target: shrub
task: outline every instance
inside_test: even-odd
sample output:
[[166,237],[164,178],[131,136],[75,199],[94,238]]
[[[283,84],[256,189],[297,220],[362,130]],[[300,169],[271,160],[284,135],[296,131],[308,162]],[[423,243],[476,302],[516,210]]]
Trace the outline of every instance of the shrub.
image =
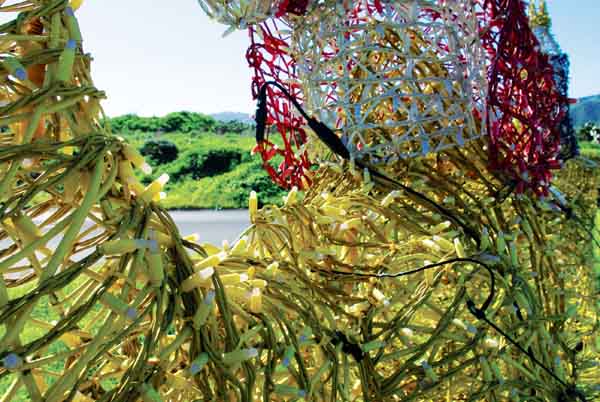
[[179,151],[175,144],[169,141],[164,140],[154,141],[156,140],[151,140],[144,143],[140,150],[141,154],[150,158],[150,162],[157,165],[165,164],[176,160],[179,154]]
[[234,120],[225,122],[221,121],[217,122],[214,128],[215,132],[218,134],[232,133],[237,134],[251,134],[255,128],[253,124],[246,123],[239,121]]
[[191,150],[184,152],[177,162],[172,164],[166,170],[173,182],[181,181],[186,178],[197,180],[201,178],[218,175],[229,171],[236,167],[242,160],[242,155],[241,151],[234,149],[222,149],[213,149],[206,151]]
[[111,128],[113,132],[118,133],[133,131],[155,132],[161,129],[161,118],[153,116],[151,117],[140,117],[134,114],[128,114],[110,119]]
[[164,206],[171,209],[202,208],[247,208],[249,193],[253,190],[257,192],[259,200],[259,205],[270,204],[281,205],[282,197],[286,192],[273,183],[262,167],[258,160],[251,163],[243,163],[231,171],[221,175],[210,177],[206,177],[198,181],[187,180],[167,191],[167,198],[162,202]]
[[192,131],[212,131],[216,125],[216,121],[212,117],[193,112],[182,111],[184,112],[176,112],[166,115],[163,119],[163,130],[167,132],[173,132],[180,131],[178,132],[188,133]]

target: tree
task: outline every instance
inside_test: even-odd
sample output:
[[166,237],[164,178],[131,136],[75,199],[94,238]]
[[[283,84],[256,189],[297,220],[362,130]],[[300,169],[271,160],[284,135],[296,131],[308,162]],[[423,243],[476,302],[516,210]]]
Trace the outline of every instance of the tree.
[[161,118],[155,116],[149,117],[141,117],[134,114],[128,114],[110,119],[111,128],[113,132],[117,133],[129,131],[141,131],[150,132],[159,130],[161,125]]
[[242,162],[242,153],[236,149],[211,149],[207,151],[199,150],[190,150],[183,152],[181,156],[177,161],[169,166],[166,171],[173,182],[177,182],[189,178],[196,180],[209,176],[215,176],[229,171]]
[[117,133],[129,131],[158,132],[156,131],[171,132],[179,132],[188,133],[194,131],[213,131],[217,123],[212,117],[198,113],[184,111],[171,113],[163,117],[141,117],[134,114],[128,114],[109,119],[113,133]]
[[579,131],[578,135],[580,140],[589,142],[600,143],[600,127],[596,126],[593,122],[587,122]]
[[216,121],[212,117],[197,113],[184,111],[182,112],[175,112],[169,114],[163,118],[163,129],[167,132],[173,132],[177,131],[187,133],[193,131],[212,131],[216,125]]
[[246,123],[236,120],[229,121],[221,121],[216,123],[215,132],[219,134],[224,134],[229,133],[240,134],[252,131],[255,127],[251,124]]
[[156,141],[154,140],[149,140],[144,144],[140,150],[140,153],[145,156],[148,156],[153,164],[158,165],[168,163],[173,161],[177,159],[179,151],[175,144],[169,141],[163,140]]

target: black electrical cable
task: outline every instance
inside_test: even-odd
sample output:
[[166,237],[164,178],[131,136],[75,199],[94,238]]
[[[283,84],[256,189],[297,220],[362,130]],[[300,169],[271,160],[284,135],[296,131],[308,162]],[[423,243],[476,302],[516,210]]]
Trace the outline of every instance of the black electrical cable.
[[[379,278],[395,278],[415,274],[430,269],[454,263],[463,262],[468,262],[480,265],[482,266],[490,273],[491,281],[490,293],[483,304],[482,308],[483,310],[487,309],[492,302],[495,296],[495,279],[491,267],[483,262],[474,258],[465,257],[467,258],[454,258],[434,263],[428,264],[412,270],[391,274],[381,273],[373,274],[357,272],[348,272],[333,270],[332,273],[353,276]],[[475,304],[468,298],[467,303],[471,302],[473,305]]]
[[341,343],[342,345],[342,352],[353,356],[356,361],[360,363],[364,358],[365,354],[361,347],[357,344],[350,341],[346,335],[342,332],[338,330],[334,332],[332,338],[331,343],[335,346]]
[[[481,265],[489,272],[491,281],[489,294],[481,308],[477,308],[474,302],[470,299],[466,300],[467,307],[471,314],[494,329],[544,370],[564,387],[565,391],[563,397],[575,397],[581,401],[586,402],[585,397],[572,385],[567,384],[552,371],[536,358],[532,352],[526,350],[512,338],[486,317],[485,312],[492,302],[495,296],[495,280],[493,271],[488,265],[474,258],[456,258],[434,263],[409,271],[391,274],[346,273],[338,270],[332,273],[381,278],[391,278],[410,275],[433,268],[457,262],[469,262]],[[264,82],[259,92],[256,116],[256,139],[257,143],[263,142],[266,128],[267,108],[267,85],[272,85],[280,89],[293,104],[311,128],[317,135],[334,153],[347,160],[351,158],[349,151],[338,136],[327,126],[307,114],[297,100],[283,86],[275,81]],[[368,171],[372,176],[389,182],[409,194],[419,198],[429,204],[462,228],[479,246],[480,240],[476,232],[448,210],[434,202],[424,195],[375,170],[359,161],[355,161],[357,166]],[[351,343],[343,333],[336,331],[332,340],[334,344],[343,343],[342,351],[352,355],[359,362],[364,356],[358,345]]]
[[408,271],[391,274],[380,273],[376,274],[335,271],[331,273],[346,275],[363,277],[384,278],[393,278],[411,275],[419,272],[449,264],[460,262],[468,262],[477,264],[482,266],[487,270],[490,275],[490,291],[481,308],[477,308],[474,302],[470,299],[466,299],[466,304],[469,311],[472,314],[478,319],[484,322],[495,330],[523,353],[527,355],[531,361],[538,365],[564,387],[566,396],[577,397],[580,401],[585,402],[585,397],[573,386],[566,383],[561,379],[550,369],[537,359],[531,350],[526,350],[516,341],[486,317],[485,312],[489,307],[495,297],[495,280],[493,272],[490,266],[474,258],[454,258],[430,264]]
[[[325,124],[308,115],[296,99],[283,86],[276,82],[272,81],[268,81],[263,84],[259,91],[257,108],[255,116],[256,124],[256,139],[257,143],[263,142],[266,129],[267,107],[267,87],[270,85],[274,86],[281,90],[286,97],[290,100],[298,111],[307,122],[310,128],[316,133],[320,140],[326,144],[334,153],[346,160],[352,159],[350,153],[339,137]],[[381,173],[360,161],[355,161],[356,165],[362,169],[367,169],[371,176],[387,182],[409,194],[420,199],[428,204],[443,215],[459,226],[479,245],[481,240],[475,231],[450,211],[422,194],[403,184]]]
[[[494,280],[493,273],[489,268],[488,270],[491,276],[491,287],[490,294],[481,308],[477,308],[475,304],[472,300],[468,299],[466,303],[469,310],[476,318],[484,322],[495,330],[523,353],[528,356],[531,361],[539,366],[560,384],[565,388],[562,397],[572,397],[576,398],[582,402],[586,402],[585,396],[581,392],[577,390],[575,385],[568,384],[559,377],[549,368],[536,358],[532,351],[524,349],[521,345],[485,316],[485,312],[489,306],[490,297],[494,291]],[[566,398],[565,402],[569,400]]]
[[267,107],[267,89],[269,85],[277,87],[293,104],[298,111],[307,122],[309,126],[330,149],[335,153],[345,159],[350,159],[350,153],[335,133],[324,124],[307,114],[297,100],[289,93],[285,87],[274,81],[264,82],[259,92],[257,107],[255,118],[256,122],[256,139],[257,143],[264,141],[264,136],[266,129]]

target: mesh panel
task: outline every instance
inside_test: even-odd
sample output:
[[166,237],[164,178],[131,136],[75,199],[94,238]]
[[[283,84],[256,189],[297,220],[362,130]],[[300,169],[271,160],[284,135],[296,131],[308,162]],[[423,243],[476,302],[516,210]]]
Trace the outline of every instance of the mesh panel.
[[388,163],[397,158],[409,158],[459,146],[483,134],[474,117],[482,115],[486,86],[484,78],[483,54],[479,46],[477,19],[471,2],[446,2],[442,5],[425,2],[397,2],[384,4],[360,1],[346,8],[339,5],[315,12],[300,20],[295,28],[294,50],[297,55],[299,75],[303,82],[307,105],[327,124],[336,128],[356,158],[366,157],[373,163]]

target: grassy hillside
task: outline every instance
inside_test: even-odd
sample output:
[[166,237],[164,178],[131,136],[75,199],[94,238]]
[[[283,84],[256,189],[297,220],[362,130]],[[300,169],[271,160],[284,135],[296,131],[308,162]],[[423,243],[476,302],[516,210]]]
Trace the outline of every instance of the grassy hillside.
[[175,145],[178,153],[175,159],[166,163],[161,163],[146,153],[146,158],[153,168],[152,175],[140,176],[143,183],[147,184],[165,172],[170,178],[165,189],[167,196],[161,203],[169,209],[193,209],[197,208],[224,209],[246,208],[249,193],[253,190],[257,192],[261,203],[280,203],[285,192],[274,184],[262,167],[260,157],[250,155],[250,151],[255,144],[253,137],[236,134],[219,135],[212,132],[192,133],[173,132],[159,135],[140,131],[120,133],[132,144],[141,150],[147,142],[165,141]]
[[108,123],[115,134],[123,137],[145,155],[147,161],[153,168],[152,174],[145,176],[139,171],[139,177],[145,185],[165,173],[171,177],[165,188],[167,196],[162,202],[164,206],[170,209],[192,209],[197,208],[222,209],[246,208],[249,194],[252,189],[258,193],[259,203],[281,203],[281,198],[285,192],[273,183],[262,167],[260,157],[249,155],[255,144],[253,126],[249,123],[237,121],[221,122],[210,116],[186,111],[171,113],[162,117],[142,117],[134,115],[125,115],[109,119]]
[[[252,127],[247,123],[235,121],[225,123],[219,122],[212,117],[195,113],[183,112],[175,112],[163,117],[143,117],[128,115],[111,119],[110,123],[115,133],[123,136],[136,147],[145,151],[147,160],[153,167],[153,174],[139,177],[146,185],[165,172],[171,178],[165,189],[167,196],[162,202],[164,206],[170,209],[193,209],[197,208],[216,209],[246,208],[249,193],[253,190],[258,193],[260,203],[272,203],[279,204],[285,192],[273,183],[262,167],[260,158],[249,154],[255,144]],[[597,118],[600,125],[600,96],[582,98],[573,113],[580,119]],[[581,147],[582,155],[589,157],[600,157],[600,145],[582,142]]]
[[600,160],[600,144],[589,142],[581,141],[580,143],[579,141],[580,152],[582,156],[586,157]]
[[579,98],[577,103],[571,106],[571,116],[575,127],[580,127],[587,122],[590,121],[600,126],[600,95]]

